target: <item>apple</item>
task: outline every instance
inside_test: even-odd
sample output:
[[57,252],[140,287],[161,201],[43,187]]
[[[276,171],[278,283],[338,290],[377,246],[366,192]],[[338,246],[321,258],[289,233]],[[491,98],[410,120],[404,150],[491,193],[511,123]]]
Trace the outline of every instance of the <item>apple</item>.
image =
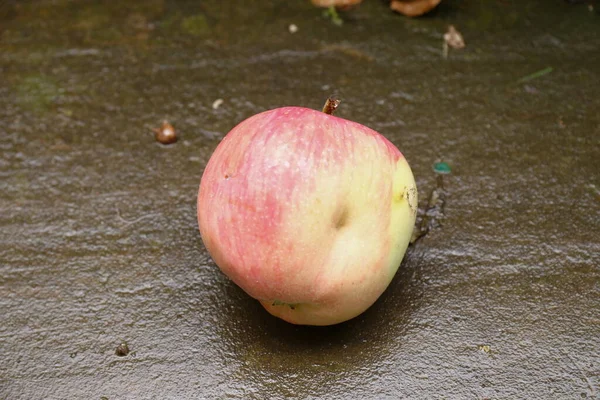
[[396,273],[411,238],[417,210],[417,190],[411,169],[401,152],[382,135],[363,125],[322,112],[300,107],[283,107],[260,113],[245,120],[230,131],[216,148],[203,173],[198,194],[197,213],[200,231],[205,246],[220,269],[249,295],[259,301],[269,313],[291,323],[307,325],[331,325],[356,317],[372,305],[385,290]]

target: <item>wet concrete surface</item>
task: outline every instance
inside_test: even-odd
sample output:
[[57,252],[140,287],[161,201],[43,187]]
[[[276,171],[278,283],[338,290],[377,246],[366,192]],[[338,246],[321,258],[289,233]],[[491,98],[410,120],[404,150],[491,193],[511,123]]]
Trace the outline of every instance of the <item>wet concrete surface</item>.
[[[599,398],[600,380],[600,14],[584,5],[557,1],[446,1],[428,17],[412,20],[388,12],[385,2],[369,1],[346,15],[341,28],[326,20],[308,2],[262,1],[252,6],[222,1],[185,2],[165,1],[95,2],[59,1],[0,2],[0,399],[111,399],[284,398],[560,399]],[[221,274],[201,244],[195,213],[196,192],[203,169],[220,138],[239,121],[258,112],[287,104],[318,108],[333,91],[344,100],[337,114],[379,130],[402,150],[413,168],[424,206],[437,181],[432,165],[443,160],[453,168],[444,179],[446,194],[442,223],[411,247],[394,281],[377,303],[362,316],[343,324],[326,328],[296,327],[273,318]],[[442,59],[442,35],[451,23],[464,34],[467,47]],[[180,141],[167,147],[156,143],[152,131],[165,118],[180,132]],[[219,97],[224,102],[215,110],[212,105]],[[299,32],[287,31],[292,22]]]

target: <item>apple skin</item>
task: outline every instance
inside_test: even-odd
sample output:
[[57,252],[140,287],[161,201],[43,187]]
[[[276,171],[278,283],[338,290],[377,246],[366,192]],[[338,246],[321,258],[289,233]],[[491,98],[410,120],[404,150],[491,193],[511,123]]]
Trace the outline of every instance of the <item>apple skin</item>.
[[417,210],[417,190],[411,169],[400,151],[382,135],[360,124],[307,108],[284,107],[253,115],[230,131],[216,148],[203,173],[198,196],[197,211],[201,236],[209,253],[223,272],[253,298],[258,299],[268,312],[291,323],[307,325],[331,325],[354,318],[371,306],[389,285],[399,266],[411,238]]

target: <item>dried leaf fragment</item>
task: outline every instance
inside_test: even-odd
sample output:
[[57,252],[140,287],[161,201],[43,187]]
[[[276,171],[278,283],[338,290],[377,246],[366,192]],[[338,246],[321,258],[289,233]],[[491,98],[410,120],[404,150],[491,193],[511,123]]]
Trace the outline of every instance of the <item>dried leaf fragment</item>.
[[400,13],[410,17],[415,17],[420,16],[428,12],[437,6],[442,0],[392,0],[390,7],[392,10]]
[[456,49],[460,49],[465,47],[465,43],[462,34],[458,31],[456,29],[453,25],[449,25],[448,30],[444,35],[444,40],[448,45],[448,46]]
[[443,55],[446,59],[448,55],[448,48],[451,47],[457,49],[461,49],[465,47],[465,43],[464,39],[462,35],[453,25],[449,25],[448,30],[443,36],[444,40],[443,47]]

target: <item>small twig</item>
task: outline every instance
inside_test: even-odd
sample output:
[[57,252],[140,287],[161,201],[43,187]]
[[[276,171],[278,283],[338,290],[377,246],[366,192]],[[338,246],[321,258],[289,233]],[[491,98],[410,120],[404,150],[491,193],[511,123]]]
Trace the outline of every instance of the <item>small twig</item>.
[[424,214],[420,222],[413,233],[410,243],[413,244],[429,233],[432,230],[442,225],[440,221],[444,216],[444,207],[446,200],[446,192],[444,186],[443,175],[437,175],[436,184],[436,188],[433,189],[429,197],[428,203]]
[[335,95],[331,95],[326,101],[322,111],[323,112],[330,115],[333,115],[335,111],[338,107],[341,102],[341,100]]

